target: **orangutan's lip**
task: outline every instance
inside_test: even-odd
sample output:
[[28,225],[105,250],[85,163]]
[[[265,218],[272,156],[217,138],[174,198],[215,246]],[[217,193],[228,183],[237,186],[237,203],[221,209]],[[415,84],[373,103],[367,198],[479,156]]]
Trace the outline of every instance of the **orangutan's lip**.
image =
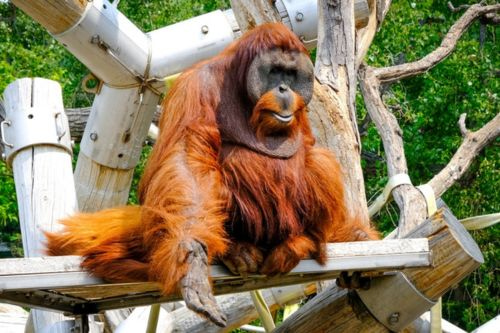
[[293,118],[293,114],[286,115],[282,115],[275,112],[273,112],[273,116],[279,120],[280,121],[285,123],[289,123]]

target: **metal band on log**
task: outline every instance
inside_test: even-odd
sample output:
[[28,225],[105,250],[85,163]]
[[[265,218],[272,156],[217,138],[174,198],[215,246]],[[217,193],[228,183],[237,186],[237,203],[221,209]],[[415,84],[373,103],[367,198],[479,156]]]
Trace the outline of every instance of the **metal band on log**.
[[[57,220],[75,212],[77,207],[72,168],[69,126],[63,110],[61,87],[57,82],[39,78],[27,78],[14,81],[5,90],[4,95],[7,127],[3,128],[5,140],[13,145],[7,150],[8,160],[12,165],[16,189],[24,253],[25,257],[37,257],[44,254],[44,240],[43,231],[55,231],[59,226]],[[30,316],[35,332],[51,327],[51,332],[67,332],[69,327],[75,325],[67,322],[62,314],[37,310],[32,310]]]

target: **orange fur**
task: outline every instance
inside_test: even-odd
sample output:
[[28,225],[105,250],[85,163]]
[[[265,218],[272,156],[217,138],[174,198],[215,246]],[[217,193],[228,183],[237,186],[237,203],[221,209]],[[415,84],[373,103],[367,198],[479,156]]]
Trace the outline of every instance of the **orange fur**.
[[[268,111],[281,111],[271,95],[265,94],[256,106],[248,105],[245,81],[250,62],[260,53],[276,48],[307,53],[300,40],[281,24],[268,24],[256,28],[231,45],[218,56],[193,67],[182,74],[163,102],[159,137],[149,159],[139,187],[141,207],[122,207],[91,214],[79,214],[63,221],[64,229],[60,234],[47,233],[48,253],[52,255],[76,254],[84,256],[83,267],[98,276],[114,281],[151,280],[160,282],[165,294],[175,291],[178,283],[186,274],[188,267],[185,259],[188,254],[186,243],[194,239],[206,245],[209,260],[224,256],[228,247],[243,242],[252,243],[254,256],[264,255],[263,271],[270,274],[287,272],[302,258],[311,255],[323,264],[325,257],[324,243],[330,240],[343,241],[378,237],[373,230],[359,222],[348,222],[350,218],[345,210],[342,179],[338,163],[331,152],[315,147],[302,98],[295,93],[292,105],[295,118],[288,127],[278,123],[270,116]],[[217,116],[244,113],[260,138],[277,132],[302,139],[299,150],[291,158],[277,158],[265,155],[242,146],[223,143]],[[260,263],[262,258],[252,258]]]
[[294,97],[291,109],[295,111],[295,116],[291,122],[291,123],[284,125],[271,115],[271,112],[278,112],[282,110],[273,93],[274,92],[266,92],[259,100],[253,110],[250,120],[250,124],[255,131],[259,139],[264,139],[267,135],[274,134],[279,134],[288,136],[292,136],[296,134],[300,125],[305,117],[304,112],[306,107],[301,97],[294,92]]

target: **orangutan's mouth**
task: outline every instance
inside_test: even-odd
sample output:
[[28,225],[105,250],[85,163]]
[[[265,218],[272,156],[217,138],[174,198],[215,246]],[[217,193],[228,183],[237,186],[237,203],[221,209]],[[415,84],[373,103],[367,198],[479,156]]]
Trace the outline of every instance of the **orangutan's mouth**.
[[273,116],[280,121],[284,123],[289,123],[293,118],[293,113],[287,114],[281,114],[274,112],[273,111]]

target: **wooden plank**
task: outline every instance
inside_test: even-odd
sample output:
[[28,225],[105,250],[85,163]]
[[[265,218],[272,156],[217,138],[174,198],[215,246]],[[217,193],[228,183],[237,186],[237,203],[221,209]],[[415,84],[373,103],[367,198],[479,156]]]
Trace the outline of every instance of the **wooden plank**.
[[25,333],[24,329],[28,318],[28,312],[20,307],[7,304],[3,303],[0,303],[0,332],[5,333]]
[[[421,267],[430,264],[430,254],[427,238],[410,239],[358,242],[330,243],[327,247],[327,254],[328,260],[325,266],[319,265],[315,260],[309,259],[303,260],[292,270],[290,274],[316,273],[334,270],[370,270],[380,268],[403,267]],[[33,275],[49,273],[59,273],[82,272],[80,266],[81,258],[77,256],[63,256],[58,257],[16,258],[2,259],[0,267],[0,277],[16,275]],[[230,275],[223,266],[213,265],[211,276],[216,279],[231,279],[235,275]]]
[[28,315],[27,313],[22,314],[18,313],[0,313],[0,332],[7,333],[24,333],[24,329],[27,321]]
[[[101,280],[90,276],[80,268],[81,258],[76,256],[57,257],[26,258],[18,259],[4,259],[0,261],[0,299],[17,304],[78,313],[90,313],[119,308],[171,301],[180,299],[179,295],[162,296],[156,283],[148,282],[106,284]],[[215,294],[225,294],[279,286],[283,286],[335,278],[343,271],[361,271],[370,276],[398,269],[416,267],[426,267],[432,263],[427,239],[406,239],[399,240],[341,243],[328,244],[328,260],[326,266],[321,266],[311,259],[302,260],[292,272],[284,276],[267,277],[260,275],[252,275],[245,278],[230,274],[224,266],[211,265],[211,273]]]

